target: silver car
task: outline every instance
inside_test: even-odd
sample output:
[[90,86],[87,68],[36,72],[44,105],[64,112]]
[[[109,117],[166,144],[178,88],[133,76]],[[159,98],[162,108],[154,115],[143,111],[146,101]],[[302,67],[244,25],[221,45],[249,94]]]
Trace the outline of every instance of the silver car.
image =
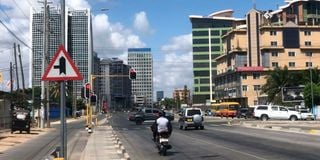
[[178,115],[180,116],[178,121],[179,125],[179,128],[182,129],[186,130],[189,127],[194,127],[196,129],[201,128],[199,129],[204,129],[204,127],[203,120],[204,122],[203,114],[200,108],[186,108]]

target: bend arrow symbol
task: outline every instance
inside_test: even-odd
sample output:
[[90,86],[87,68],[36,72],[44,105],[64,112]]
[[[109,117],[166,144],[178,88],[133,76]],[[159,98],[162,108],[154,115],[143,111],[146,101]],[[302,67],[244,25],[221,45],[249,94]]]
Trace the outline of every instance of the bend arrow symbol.
[[63,57],[62,56],[59,60],[59,65],[55,65],[54,68],[55,69],[59,69],[59,73],[61,76],[61,72],[62,73],[66,74],[66,59]]

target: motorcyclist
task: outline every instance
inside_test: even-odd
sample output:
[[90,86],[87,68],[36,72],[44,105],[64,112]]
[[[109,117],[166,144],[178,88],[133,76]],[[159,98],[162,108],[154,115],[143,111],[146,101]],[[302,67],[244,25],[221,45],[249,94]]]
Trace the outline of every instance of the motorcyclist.
[[171,123],[165,116],[165,115],[164,111],[160,111],[159,114],[159,116],[152,125],[151,128],[151,129],[153,133],[153,139],[156,143],[157,139],[158,136],[159,138],[159,134],[162,133],[167,133],[169,137],[170,136],[172,132],[172,127]]

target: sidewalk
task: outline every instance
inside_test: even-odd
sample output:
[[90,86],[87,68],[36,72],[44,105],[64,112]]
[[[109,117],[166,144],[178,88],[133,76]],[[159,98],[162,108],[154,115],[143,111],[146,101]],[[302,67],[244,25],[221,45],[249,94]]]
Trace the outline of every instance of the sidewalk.
[[107,119],[104,119],[98,123],[99,125],[95,127],[89,138],[86,146],[82,154],[81,159],[82,160],[129,160],[130,158],[122,144],[117,136],[113,130],[112,126],[109,125]]

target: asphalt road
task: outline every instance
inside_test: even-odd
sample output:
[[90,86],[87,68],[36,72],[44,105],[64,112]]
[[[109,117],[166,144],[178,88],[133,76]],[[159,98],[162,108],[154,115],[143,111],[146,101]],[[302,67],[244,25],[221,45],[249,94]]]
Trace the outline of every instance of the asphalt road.
[[281,132],[269,130],[264,130],[244,127],[236,125],[227,125],[226,121],[216,120],[207,121],[205,125],[205,130],[197,130],[191,129],[186,131],[184,130],[179,130],[176,121],[172,123],[174,127],[173,133],[169,140],[173,147],[174,148],[168,151],[168,156],[163,157],[158,154],[152,139],[152,133],[150,129],[151,122],[146,122],[141,125],[135,125],[135,123],[128,121],[126,113],[117,112],[113,114],[110,123],[117,132],[132,160],[142,160],[183,159],[203,159],[226,160],[263,160],[267,159],[273,160],[275,159],[280,160],[299,160],[303,159],[310,160],[320,160],[320,138],[319,136],[285,132]]
[[[22,143],[9,148],[9,149],[2,151],[0,155],[0,160],[42,160],[51,153],[56,147],[60,146],[61,141],[60,132],[60,124],[54,124],[46,133],[36,136],[29,140]],[[87,143],[88,138],[90,135],[85,129],[85,119],[84,118],[75,120],[67,124],[67,152],[68,160],[79,160],[84,149]],[[99,119],[105,118],[105,115],[99,115]]]

